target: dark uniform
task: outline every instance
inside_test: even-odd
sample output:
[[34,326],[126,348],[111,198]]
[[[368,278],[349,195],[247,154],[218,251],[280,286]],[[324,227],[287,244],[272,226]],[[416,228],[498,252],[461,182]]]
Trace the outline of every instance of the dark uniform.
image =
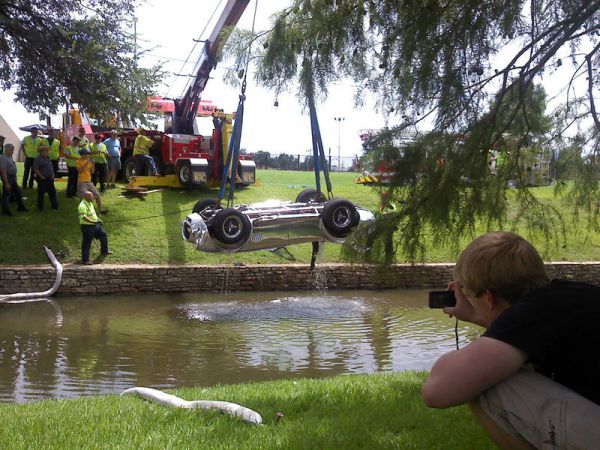
[[47,192],[50,199],[51,205],[53,209],[58,209],[58,205],[54,181],[54,170],[52,162],[48,156],[40,155],[34,160],[33,169],[36,174],[41,176],[36,176],[37,186],[38,186],[37,193],[37,207],[41,212],[44,208],[44,196]]
[[[22,192],[18,185],[16,177],[17,171],[16,165],[11,155],[4,154],[0,156],[0,174],[2,174],[3,189],[1,201],[2,207],[2,214],[7,215],[12,215],[9,208],[11,193],[15,198],[17,202],[19,211],[27,211],[23,201]],[[9,190],[7,187],[7,183],[10,188]]]

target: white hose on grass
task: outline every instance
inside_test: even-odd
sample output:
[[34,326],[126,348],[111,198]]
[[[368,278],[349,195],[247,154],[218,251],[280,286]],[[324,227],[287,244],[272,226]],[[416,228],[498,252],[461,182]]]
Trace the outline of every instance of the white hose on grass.
[[62,279],[63,268],[62,266],[53,253],[48,247],[44,246],[44,248],[49,259],[56,271],[55,281],[52,287],[48,290],[42,292],[20,293],[0,295],[0,303],[23,303],[29,301],[47,300],[47,298],[53,295],[57,291],[60,286]]
[[173,395],[168,394],[158,390],[144,387],[135,387],[123,391],[120,395],[136,395],[150,401],[155,402],[164,406],[189,409],[200,409],[217,410],[235,417],[241,418],[245,422],[256,425],[262,424],[262,418],[260,414],[250,409],[235,403],[220,401],[206,401],[202,400],[194,401],[187,401]]

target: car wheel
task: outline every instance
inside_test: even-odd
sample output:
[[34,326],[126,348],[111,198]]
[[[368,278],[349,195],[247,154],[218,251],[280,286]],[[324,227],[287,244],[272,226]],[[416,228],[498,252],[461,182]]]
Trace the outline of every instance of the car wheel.
[[301,191],[297,196],[295,202],[297,203],[320,202],[325,202],[326,198],[322,192],[320,193],[315,189],[310,188]]
[[132,177],[136,175],[135,170],[135,161],[133,156],[129,156],[125,161],[123,168],[123,176],[125,183],[129,183]]
[[360,217],[356,208],[350,201],[343,199],[333,199],[326,203],[321,213],[321,219],[326,230],[332,235],[340,238],[344,237],[359,223]]
[[237,244],[241,246],[250,237],[251,231],[251,224],[247,216],[235,209],[231,208],[227,208],[217,212],[214,218],[212,229],[216,239],[225,244]]
[[207,208],[213,209],[213,211],[218,204],[218,200],[216,199],[208,198],[210,199],[203,199],[198,201],[194,206],[192,210],[193,213],[197,213],[203,217],[203,219],[207,219],[203,213]]
[[180,161],[177,172],[179,181],[184,187],[189,187],[192,183],[192,170],[190,161]]

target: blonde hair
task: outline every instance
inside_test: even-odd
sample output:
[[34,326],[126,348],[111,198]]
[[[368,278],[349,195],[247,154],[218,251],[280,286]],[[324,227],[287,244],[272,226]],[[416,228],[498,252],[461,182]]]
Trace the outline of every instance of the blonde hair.
[[510,303],[515,303],[522,297],[533,290],[548,284],[550,280],[545,270],[543,262],[537,250],[526,240],[517,234],[509,232],[490,232],[478,237],[467,246],[460,255],[454,270],[454,278],[459,280],[463,287],[478,296],[488,290]]

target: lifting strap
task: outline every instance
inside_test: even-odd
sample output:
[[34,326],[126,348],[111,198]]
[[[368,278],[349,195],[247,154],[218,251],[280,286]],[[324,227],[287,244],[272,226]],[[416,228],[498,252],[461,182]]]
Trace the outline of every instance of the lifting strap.
[[314,166],[316,186],[318,193],[322,192],[321,188],[320,175],[321,168],[322,168],[327,190],[327,198],[330,199],[333,197],[332,190],[332,186],[330,181],[328,165],[326,159],[319,125],[315,105],[313,99],[309,98],[308,103],[310,116]]
[[238,105],[236,112],[234,124],[228,152],[226,162],[224,163],[218,200],[219,204],[225,196],[225,191],[228,183],[229,185],[229,193],[227,201],[227,207],[233,206],[233,201],[237,171],[237,163],[239,156],[242,129],[243,125],[244,107],[244,102],[246,98],[244,93],[245,89],[246,80],[244,79]]
[[[239,101],[235,116],[233,129],[226,161],[224,163],[218,199],[219,205],[225,196],[225,189],[229,183],[229,193],[227,201],[227,207],[232,207],[233,203],[237,173],[237,161],[238,163],[243,124],[245,95],[247,84],[247,76],[249,64],[251,57],[251,43],[248,47],[246,62]],[[254,36],[257,9],[258,7],[258,0],[256,0],[252,26],[252,35]]]

